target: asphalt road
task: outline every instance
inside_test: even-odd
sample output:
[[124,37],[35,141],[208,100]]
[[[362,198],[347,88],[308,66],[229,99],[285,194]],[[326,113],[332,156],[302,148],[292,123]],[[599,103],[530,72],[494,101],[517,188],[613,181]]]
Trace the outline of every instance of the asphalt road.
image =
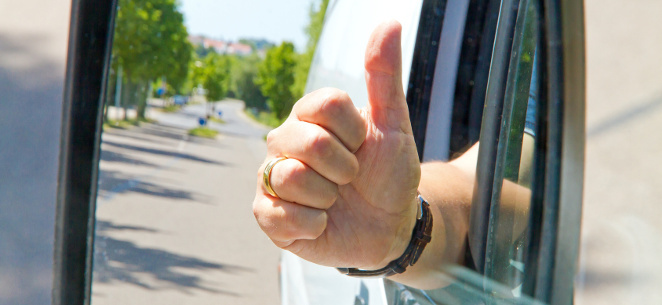
[[186,130],[197,125],[197,118],[205,114],[204,104],[190,106],[177,113],[150,112],[158,122],[126,130],[112,129],[106,130],[103,135],[97,211],[97,233],[95,245],[92,304],[279,304],[278,270],[279,251],[260,230],[254,220],[251,209],[256,180],[256,171],[265,154],[266,146],[262,138],[268,129],[250,121],[241,114],[243,104],[236,101],[220,102],[216,108],[222,111],[226,125],[212,123],[211,127],[223,131],[216,141],[186,136]]

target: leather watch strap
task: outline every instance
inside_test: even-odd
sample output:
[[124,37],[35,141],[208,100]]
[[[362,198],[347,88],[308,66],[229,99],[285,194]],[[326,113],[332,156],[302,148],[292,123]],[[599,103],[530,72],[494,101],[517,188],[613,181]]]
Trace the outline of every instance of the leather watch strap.
[[426,245],[431,241],[431,237],[433,221],[432,216],[428,202],[423,199],[419,193],[418,198],[420,210],[420,218],[417,219],[410,242],[403,255],[389,263],[386,267],[376,270],[364,270],[356,268],[336,268],[343,274],[355,277],[386,277],[405,272],[406,268],[415,264],[420,257]]

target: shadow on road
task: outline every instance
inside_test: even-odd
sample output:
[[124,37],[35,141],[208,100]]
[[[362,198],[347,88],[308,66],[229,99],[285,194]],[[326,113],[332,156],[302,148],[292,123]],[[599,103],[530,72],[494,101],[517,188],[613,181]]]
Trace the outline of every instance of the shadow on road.
[[[119,136],[136,140],[143,142],[148,142],[156,144],[165,145],[169,145],[173,144],[167,140],[181,140],[186,137],[182,134],[174,134],[163,132],[161,132],[162,136],[168,139],[162,139],[158,136],[156,137],[151,136],[149,129],[146,129],[147,124],[141,124],[141,127],[138,127],[126,130],[114,128],[115,129],[105,130],[104,133],[112,134],[114,136]],[[102,140],[103,142],[103,135]]]
[[117,171],[104,170],[100,172],[98,188],[98,195],[99,201],[107,201],[113,198],[114,196],[128,192],[134,192],[154,196],[173,199],[186,200],[193,202],[207,204],[210,200],[209,196],[203,195],[180,189],[173,188],[172,186],[164,186],[149,182],[143,180],[148,177],[137,178],[127,175]]
[[153,290],[173,289],[188,293],[192,290],[201,290],[206,292],[238,296],[235,292],[218,289],[219,283],[209,283],[197,276],[191,274],[191,270],[212,270],[235,274],[254,271],[245,267],[216,263],[189,256],[181,255],[159,249],[139,246],[132,242],[118,239],[108,236],[112,231],[132,231],[157,235],[159,231],[143,227],[117,225],[109,221],[97,220],[96,231],[93,278],[95,283],[110,283],[118,281],[135,285],[146,289]]
[[158,167],[156,164],[133,158],[125,154],[115,152],[106,150],[102,150],[100,156],[100,160],[103,162],[117,162],[129,164],[138,166],[153,167]]
[[164,156],[181,158],[183,159],[205,163],[219,165],[228,166],[229,164],[225,162],[216,161],[207,159],[184,153],[159,149],[142,147],[128,144],[124,144],[106,140],[102,144],[114,147],[138,151],[140,152],[147,153]]

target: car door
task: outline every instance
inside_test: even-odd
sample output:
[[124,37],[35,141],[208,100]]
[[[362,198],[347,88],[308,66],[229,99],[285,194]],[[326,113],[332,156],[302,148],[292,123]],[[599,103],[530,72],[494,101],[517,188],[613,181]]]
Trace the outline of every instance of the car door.
[[[453,109],[451,120],[439,120],[450,126],[444,145],[434,144],[433,131],[439,131],[435,118],[441,108],[427,97],[415,99],[416,91],[407,92],[421,156],[440,154],[450,157],[466,148],[480,135],[480,149],[469,239],[470,268],[451,269],[448,273],[460,283],[472,283],[452,293],[471,296],[481,300],[511,300],[529,295],[545,302],[563,303],[572,287],[570,280],[576,256],[578,232],[577,211],[580,205],[581,176],[572,171],[581,168],[582,134],[562,131],[582,127],[583,102],[582,37],[569,35],[568,28],[581,28],[581,4],[551,1],[544,2],[504,0],[500,1],[475,1],[464,7],[467,11],[463,42],[457,53],[456,75],[447,79],[446,86],[456,87],[455,95],[446,98],[446,109]],[[56,259],[56,304],[82,304],[85,295],[89,296],[89,269],[91,257],[94,201],[89,198],[95,193],[95,181],[101,114],[97,102],[104,93],[103,80],[109,59],[108,46],[111,31],[107,27],[113,19],[112,1],[104,2],[105,10],[97,11],[98,4],[75,0],[67,84],[67,128],[63,143],[62,183],[60,193]],[[519,132],[509,133],[515,127],[523,127],[522,118],[528,107],[522,105],[532,91],[537,98],[535,153],[533,157],[533,180],[529,183],[532,193],[525,232],[502,244],[499,235],[514,236],[512,226],[499,206],[500,190],[506,178],[518,175],[519,164],[516,160],[522,149],[517,143],[523,136]],[[423,66],[412,70],[409,82],[422,83],[429,81],[428,92],[434,91],[428,70]],[[538,44],[523,46],[524,29],[538,23]],[[520,79],[528,79],[524,98],[514,92]],[[409,288],[395,287],[401,297]],[[517,52],[526,48],[529,60]],[[433,301],[422,294],[419,302]],[[539,83],[537,89],[531,90],[531,83]],[[517,252],[523,247],[527,249],[526,255]],[[481,43],[477,45],[469,39],[479,39]],[[513,145],[502,145],[509,140]],[[562,3],[564,15],[559,9]]]
[[[583,47],[581,3],[529,1],[515,1],[471,2],[465,30],[465,43],[459,65],[466,65],[457,73],[450,141],[446,146],[435,145],[434,157],[428,159],[445,159],[438,156],[456,156],[476,141],[480,141],[465,265],[449,272],[455,279],[447,290],[413,293],[432,302],[454,301],[460,303],[526,303],[540,301],[544,303],[565,304],[572,302],[572,280],[576,267],[581,209],[583,154],[584,91]],[[443,119],[444,112],[425,113],[433,105],[410,105],[416,135],[439,134],[439,127],[428,122]],[[417,136],[419,151],[423,161],[431,151],[426,147],[436,139],[424,136]],[[483,45],[466,43],[475,38],[477,32]],[[477,18],[477,11],[488,17]]]
[[572,302],[572,283],[578,251],[583,160],[584,64],[582,26],[581,3],[524,1],[501,1],[491,58],[480,131],[480,142],[468,240],[466,274],[478,273],[481,280],[474,281],[484,302],[530,302],[534,300],[546,303],[565,304]]

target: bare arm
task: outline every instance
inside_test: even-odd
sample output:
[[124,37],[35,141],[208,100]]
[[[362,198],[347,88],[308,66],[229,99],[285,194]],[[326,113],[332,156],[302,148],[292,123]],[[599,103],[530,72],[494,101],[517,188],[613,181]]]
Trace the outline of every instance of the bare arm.
[[[434,222],[433,238],[431,242],[426,248],[418,262],[404,273],[391,277],[394,280],[413,287],[424,289],[432,289],[442,287],[448,284],[442,274],[444,267],[453,264],[460,265],[464,264],[466,244],[469,226],[469,219],[475,178],[475,174],[479,145],[477,143],[461,156],[449,162],[432,162],[421,164],[421,181],[418,190],[431,205]],[[501,204],[503,208],[501,212],[510,215],[504,217],[520,220],[513,224],[513,236],[519,236],[525,230],[530,200],[531,190],[510,181],[504,180],[502,188]],[[497,242],[511,243],[516,237],[510,239]],[[524,163],[523,167],[530,166]]]
[[430,204],[434,222],[431,242],[427,246],[418,262],[413,266],[409,267],[405,273],[393,276],[392,279],[410,286],[423,289],[431,289],[448,285],[441,276],[442,268],[450,264],[463,264],[464,252],[469,220],[469,215],[473,185],[473,176],[469,175],[452,163],[438,162],[421,164],[421,182],[419,188],[419,192]]

